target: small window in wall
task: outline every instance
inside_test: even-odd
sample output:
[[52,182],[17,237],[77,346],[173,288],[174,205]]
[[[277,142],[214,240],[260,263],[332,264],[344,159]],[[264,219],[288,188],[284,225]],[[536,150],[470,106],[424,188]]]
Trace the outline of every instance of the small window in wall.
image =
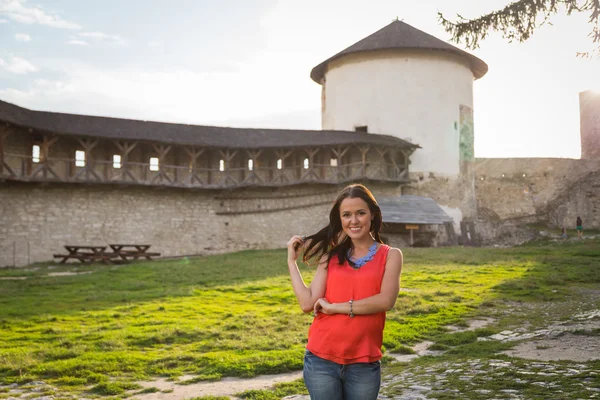
[[222,158],[219,162],[219,171],[221,171],[221,172],[225,170],[225,162]]
[[330,166],[337,167],[338,165],[338,159],[336,158],[331,158],[330,161]]
[[248,169],[249,171],[253,171],[253,161],[254,160],[250,159],[248,161]]
[[32,150],[32,159],[33,163],[39,163],[40,161],[40,146],[38,145],[33,145]]
[[77,150],[75,153],[75,166],[78,167],[85,167],[85,152],[80,150]]
[[305,158],[303,163],[304,169],[308,169],[310,165],[309,164],[309,159],[307,158]]
[[365,126],[355,126],[355,131],[358,132],[368,132],[368,126],[364,125]]
[[283,163],[282,159],[278,159],[277,162],[277,169],[280,170],[283,168]]
[[150,160],[149,167],[150,171],[158,171],[159,169],[159,159],[156,157],[151,157]]
[[121,156],[119,155],[113,155],[113,168],[118,169],[122,168],[121,167]]

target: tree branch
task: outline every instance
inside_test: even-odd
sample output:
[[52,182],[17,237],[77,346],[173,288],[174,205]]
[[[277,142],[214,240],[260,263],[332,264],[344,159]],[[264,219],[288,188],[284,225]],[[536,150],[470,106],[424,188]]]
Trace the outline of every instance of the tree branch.
[[[575,12],[583,12],[590,11],[589,21],[593,26],[592,31],[589,35],[594,43],[599,43],[599,47],[594,51],[598,51],[600,47],[600,0],[518,0],[501,9],[474,19],[467,19],[457,14],[458,22],[453,22],[445,18],[442,13],[438,13],[438,20],[447,32],[452,34],[452,40],[459,43],[464,43],[468,49],[478,48],[480,41],[485,39],[491,30],[501,32],[503,37],[511,41],[524,42],[530,38],[536,29],[548,22],[550,17],[556,14],[563,6],[568,16]],[[578,53],[578,55],[589,56],[589,53]]]

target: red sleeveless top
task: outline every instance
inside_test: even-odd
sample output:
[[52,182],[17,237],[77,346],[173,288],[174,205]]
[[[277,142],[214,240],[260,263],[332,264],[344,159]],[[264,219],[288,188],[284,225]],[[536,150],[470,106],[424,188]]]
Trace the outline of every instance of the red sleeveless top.
[[[353,319],[346,314],[336,314],[328,315],[320,312],[315,318],[309,330],[307,348],[312,353],[322,358],[341,364],[347,364],[378,361],[382,356],[381,348],[386,315],[384,311],[376,314],[356,315]],[[368,262],[359,269],[354,269],[346,262],[340,266],[337,256],[332,257],[328,265],[325,296],[329,303],[342,303],[351,300],[360,300],[380,293],[389,246],[382,244],[372,260]]]

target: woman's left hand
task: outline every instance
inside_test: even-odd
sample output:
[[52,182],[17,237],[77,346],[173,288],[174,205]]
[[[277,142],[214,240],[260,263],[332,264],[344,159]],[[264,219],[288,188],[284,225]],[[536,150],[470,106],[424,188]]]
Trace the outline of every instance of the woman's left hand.
[[324,298],[320,298],[315,302],[314,309],[314,315],[317,316],[319,312],[321,312],[325,314],[334,314],[333,305],[330,303]]

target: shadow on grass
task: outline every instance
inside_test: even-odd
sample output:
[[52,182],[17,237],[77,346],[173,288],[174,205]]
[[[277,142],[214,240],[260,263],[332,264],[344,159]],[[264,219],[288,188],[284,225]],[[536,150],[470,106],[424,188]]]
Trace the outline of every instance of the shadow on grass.
[[551,301],[563,298],[573,286],[585,286],[589,285],[597,287],[600,282],[600,240],[572,243],[535,242],[516,248],[515,252],[535,260],[520,279],[506,281],[496,286],[494,290],[500,297],[513,300],[542,301]]
[[[26,276],[25,280],[0,280],[0,316],[24,318],[35,316],[62,315],[108,308],[159,299],[193,295],[194,290],[239,284],[281,276],[287,276],[286,255],[285,250],[268,250],[266,251],[248,251],[212,256],[141,262],[118,266],[104,265],[83,266],[74,264],[57,267],[52,263],[38,264],[28,269],[10,269],[0,270],[0,277]],[[48,276],[49,273],[65,271],[92,272],[88,274],[65,276]]]

